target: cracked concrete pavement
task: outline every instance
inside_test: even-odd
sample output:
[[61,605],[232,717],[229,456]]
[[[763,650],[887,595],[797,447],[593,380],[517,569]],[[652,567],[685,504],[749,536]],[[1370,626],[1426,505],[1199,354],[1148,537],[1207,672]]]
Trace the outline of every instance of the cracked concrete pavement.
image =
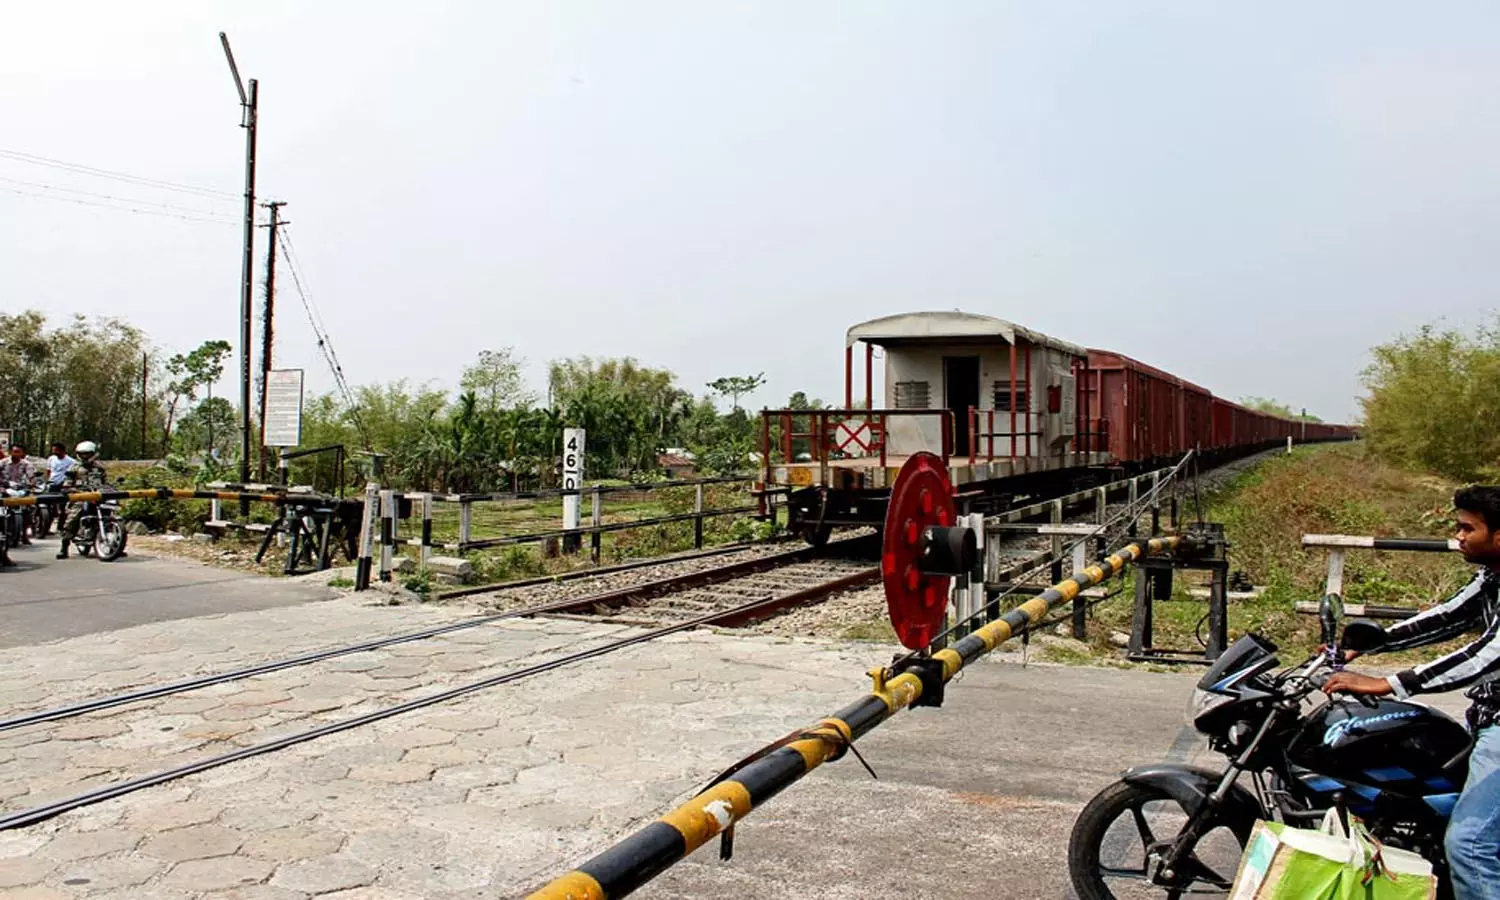
[[[33,826],[0,832],[0,896],[11,898],[158,898],[398,900],[519,897],[675,805],[734,760],[843,706],[867,690],[866,669],[891,657],[888,647],[700,631],[667,638],[69,812]],[[732,863],[707,848],[638,892],[642,897],[898,897],[949,896],[1066,897],[1065,836],[1080,805],[1126,764],[1162,758],[1178,739],[1192,675],[1018,665],[985,661],[960,677],[943,709],[905,712],[860,743],[881,780],[872,782],[851,756],[820,770],[741,823]],[[619,626],[550,619],[505,621],[64,720],[0,732],[0,809],[8,813],[498,674],[631,632]],[[0,651],[0,707],[7,715],[462,619],[473,611],[457,606],[391,606],[347,596],[333,601],[171,621]]]

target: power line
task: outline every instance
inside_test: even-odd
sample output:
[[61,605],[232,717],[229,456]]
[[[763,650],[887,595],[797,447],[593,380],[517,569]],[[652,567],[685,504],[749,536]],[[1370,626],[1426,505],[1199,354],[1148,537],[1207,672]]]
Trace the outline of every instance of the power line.
[[31,181],[0,176],[0,182],[18,185],[118,202],[148,206],[168,211],[198,216],[204,216],[229,222],[236,221],[227,217],[222,217],[212,211],[198,208],[177,206],[170,204],[129,197],[122,197],[42,182]]
[[59,169],[93,177],[111,179],[174,191],[228,199],[237,199],[239,195],[231,192],[137,175],[54,159],[24,152],[0,148],[0,157],[23,163]]
[[359,407],[353,395],[316,306],[306,291],[299,273],[300,263],[291,243],[287,227],[275,231],[276,239],[284,251],[286,264],[320,350],[334,377],[336,385],[343,397],[362,441],[369,450],[370,442],[359,412]]
[[199,217],[145,208],[133,208],[52,194],[32,192],[8,187],[0,187],[4,191],[21,196],[113,210],[132,214],[151,215],[194,222],[201,222],[220,225],[237,225],[238,223],[225,219]]

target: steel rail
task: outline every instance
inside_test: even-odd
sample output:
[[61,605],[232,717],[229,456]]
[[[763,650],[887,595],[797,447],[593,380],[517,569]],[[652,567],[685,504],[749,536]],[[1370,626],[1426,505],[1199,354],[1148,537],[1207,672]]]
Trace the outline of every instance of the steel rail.
[[762,542],[742,542],[669,556],[645,558],[607,566],[593,567],[562,573],[459,588],[438,593],[433,599],[438,601],[504,590],[566,582],[654,566],[690,561],[744,551],[786,540],[785,538],[775,538]]
[[760,599],[580,651],[380,709],[232,751],[0,816],[0,830],[28,827],[70,811],[204,771],[366,725],[590,659],[690,629],[730,621],[743,621],[773,612],[791,604],[804,603],[878,578],[878,568],[860,571],[784,595]]
[[669,577],[600,593],[467,619],[463,621],[267,662],[244,668],[92,699],[65,706],[31,712],[0,720],[0,732],[30,725],[59,720],[128,704],[152,699],[385,647],[427,639],[504,620],[543,614],[586,610],[598,605],[620,605],[633,599],[653,597],[674,590],[686,590],[723,580],[826,556],[830,547],[840,549],[851,542],[846,541],[820,548],[802,548]]
[[[839,757],[853,742],[901,710],[911,707],[923,695],[924,683],[920,676],[909,670],[888,678],[883,667],[873,670],[874,691],[797,734],[796,738],[763,754],[683,804],[530,895],[530,900],[611,900],[628,895],[824,763]],[[931,659],[941,663],[941,682],[947,683],[964,667],[1043,619],[1050,610],[1067,602],[1083,590],[1108,579],[1142,556],[1175,548],[1181,538],[1175,536],[1135,542],[1067,579],[932,655]]]

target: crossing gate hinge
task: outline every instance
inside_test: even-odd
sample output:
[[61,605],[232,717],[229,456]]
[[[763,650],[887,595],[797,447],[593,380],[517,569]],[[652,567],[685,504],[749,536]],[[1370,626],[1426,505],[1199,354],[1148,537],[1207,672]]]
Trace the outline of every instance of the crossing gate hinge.
[[907,673],[915,674],[921,682],[921,694],[911,706],[915,707],[941,707],[944,701],[945,685],[945,668],[943,662],[930,656],[923,655],[903,658],[898,656],[893,663],[892,672],[897,675]]

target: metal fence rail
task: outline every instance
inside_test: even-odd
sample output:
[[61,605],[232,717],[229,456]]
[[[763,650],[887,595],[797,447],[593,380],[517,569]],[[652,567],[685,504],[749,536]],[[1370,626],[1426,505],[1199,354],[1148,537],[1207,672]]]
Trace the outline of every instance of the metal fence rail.
[[[703,548],[705,522],[718,517],[766,515],[767,510],[757,503],[710,508],[706,505],[706,488],[720,485],[753,484],[749,476],[727,476],[696,479],[683,479],[566,489],[488,493],[406,493],[382,489],[373,483],[367,486],[365,524],[362,530],[355,590],[367,589],[372,575],[383,581],[390,580],[398,547],[417,548],[419,563],[426,566],[435,551],[442,550],[461,555],[470,551],[550,542],[589,539],[591,560],[597,564],[602,558],[603,535],[684,522],[693,522],[693,548]],[[563,527],[486,537],[475,537],[474,511],[478,504],[560,499],[568,497],[589,497],[590,517],[575,528]],[[614,495],[639,495],[664,490],[693,488],[692,511],[613,522],[605,522],[605,498]],[[458,505],[457,540],[439,540],[435,535],[434,515],[439,504]],[[403,536],[400,532],[403,519],[411,520],[417,529],[417,536]],[[774,520],[774,504],[768,510]]]
[[[1452,539],[1381,537],[1333,534],[1304,534],[1301,543],[1304,548],[1327,548],[1329,552],[1324,594],[1337,596],[1342,599],[1344,592],[1344,569],[1347,551],[1351,549],[1438,553],[1459,551],[1459,543]],[[1416,608],[1350,604],[1345,606],[1346,613],[1358,616],[1395,619],[1409,618],[1417,613]],[[1299,613],[1317,612],[1317,603],[1298,602],[1296,608]]]

